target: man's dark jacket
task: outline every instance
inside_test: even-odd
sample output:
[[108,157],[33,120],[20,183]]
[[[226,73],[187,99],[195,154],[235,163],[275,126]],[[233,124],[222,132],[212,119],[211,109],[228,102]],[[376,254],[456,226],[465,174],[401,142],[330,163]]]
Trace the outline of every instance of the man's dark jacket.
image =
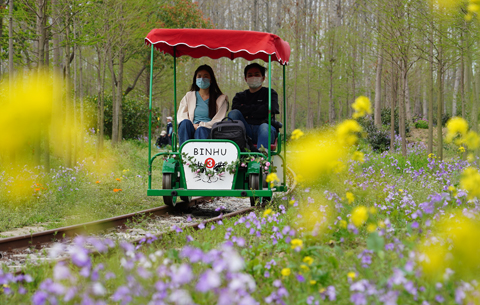
[[[247,123],[254,125],[259,125],[263,123],[268,123],[268,88],[263,87],[258,91],[252,94],[248,89],[242,92],[238,92],[235,96],[232,101],[232,109],[238,109],[243,115]],[[272,115],[279,113],[278,94],[272,89],[271,110]]]

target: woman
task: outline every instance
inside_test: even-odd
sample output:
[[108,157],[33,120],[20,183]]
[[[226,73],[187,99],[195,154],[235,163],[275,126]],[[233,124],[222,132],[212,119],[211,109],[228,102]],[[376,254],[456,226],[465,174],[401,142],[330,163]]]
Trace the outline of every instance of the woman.
[[223,94],[218,86],[215,76],[211,67],[207,65],[201,65],[196,70],[193,77],[193,82],[190,90],[181,100],[177,116],[179,143],[181,145],[186,141],[190,139],[208,139],[211,128],[213,124],[220,121],[225,118],[228,107],[228,103],[227,96]]

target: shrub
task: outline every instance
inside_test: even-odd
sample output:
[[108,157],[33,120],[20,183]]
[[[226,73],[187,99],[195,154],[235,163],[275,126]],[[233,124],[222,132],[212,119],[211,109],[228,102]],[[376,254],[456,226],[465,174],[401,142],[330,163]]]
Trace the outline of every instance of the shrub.
[[[149,108],[147,103],[144,99],[138,100],[124,98],[122,104],[122,137],[125,139],[137,139],[139,136],[148,135],[148,122]],[[104,135],[111,137],[112,131],[112,96],[105,96],[104,107]],[[90,108],[96,108],[96,102],[97,104],[96,96],[86,98]],[[152,109],[153,124],[158,121],[155,119],[160,112],[158,109]],[[90,120],[94,125],[88,127],[95,127],[96,130],[96,119],[94,120]],[[156,126],[151,126],[153,130]]]
[[[391,122],[391,110],[390,108],[386,108],[381,110],[381,117],[382,125],[390,126]],[[395,108],[394,115],[394,128],[396,135],[400,134],[399,131],[399,119],[398,108]],[[406,120],[405,128],[406,136],[409,136],[410,132],[410,127],[407,121]]]
[[428,122],[425,120],[420,119],[415,122],[415,128],[422,129],[428,129]]
[[363,127],[363,129],[367,134],[365,139],[367,143],[371,146],[374,151],[383,152],[389,149],[390,145],[390,136],[388,131],[380,130],[375,125],[373,119],[370,117],[365,117],[358,120],[359,124]]

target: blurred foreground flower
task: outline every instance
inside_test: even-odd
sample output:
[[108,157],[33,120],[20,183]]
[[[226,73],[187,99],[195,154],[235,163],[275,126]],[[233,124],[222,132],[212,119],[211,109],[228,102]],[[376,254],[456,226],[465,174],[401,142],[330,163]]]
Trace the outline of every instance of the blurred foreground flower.
[[[453,117],[448,121],[446,126],[447,128],[447,134],[444,140],[448,143],[454,142],[457,146],[462,146],[460,145],[466,144],[469,149],[477,149],[480,145],[480,137],[476,132],[472,131],[468,131],[469,126],[467,122],[463,118],[459,117]],[[465,148],[461,147],[464,151]]]
[[368,217],[369,217],[367,208],[363,206],[357,206],[353,211],[351,216],[351,220],[352,222],[357,228],[364,224],[368,219]]
[[291,242],[291,248],[294,249],[301,249],[303,246],[303,241],[299,239],[293,239]]
[[297,177],[297,182],[304,182],[308,183],[313,182],[317,179],[329,174],[333,173],[334,169],[338,166],[338,162],[345,158],[347,154],[347,152],[341,144],[337,137],[330,131],[323,132],[323,131],[310,133],[293,142],[289,145],[291,165],[293,170]]
[[454,213],[456,214],[443,216],[433,229],[432,234],[424,238],[418,249],[419,254],[418,259],[423,270],[425,276],[433,281],[437,281],[443,277],[447,271],[447,268],[453,271],[453,276],[460,280],[467,281],[480,279],[480,265],[477,258],[480,257],[480,246],[478,242],[480,239],[480,223],[474,219],[471,219],[459,212]]
[[304,134],[300,129],[296,129],[292,132],[291,139],[294,140],[298,139],[304,135]]
[[372,114],[371,105],[369,98],[364,96],[359,96],[351,106],[355,111],[355,112],[352,117],[355,119],[358,118],[365,116],[365,114]]
[[358,140],[358,134],[363,130],[362,128],[357,121],[353,120],[345,120],[337,126],[336,131],[337,138],[343,146],[351,146],[356,144]]
[[269,174],[268,174],[265,181],[268,183],[270,183],[270,187],[273,187],[275,182],[280,182],[280,181],[277,175],[275,174],[277,173],[271,173]]
[[463,172],[460,181],[460,188],[466,190],[468,193],[468,198],[471,199],[475,198],[480,198],[480,174],[477,168],[471,167],[467,167]]

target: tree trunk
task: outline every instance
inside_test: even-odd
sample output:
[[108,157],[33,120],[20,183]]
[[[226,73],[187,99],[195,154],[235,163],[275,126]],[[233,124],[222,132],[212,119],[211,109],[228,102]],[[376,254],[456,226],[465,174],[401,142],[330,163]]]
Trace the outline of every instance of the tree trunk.
[[97,47],[98,65],[98,76],[97,74],[99,84],[100,84],[98,93],[97,106],[97,159],[99,159],[100,155],[103,150],[104,125],[104,86],[105,76],[106,70],[104,62],[102,59],[103,54],[100,47]]
[[[63,127],[63,105],[62,101],[63,83],[63,79],[61,76],[62,67],[60,51],[60,25],[59,23],[60,17],[58,0],[52,0],[51,4],[53,14],[52,18],[53,22],[52,30],[53,34],[52,36],[53,48],[53,99],[52,116],[55,117],[55,124],[52,128],[52,135],[53,141],[60,143],[62,140],[59,132]],[[65,151],[62,149],[55,151],[55,154],[65,158]],[[56,145],[57,149],[60,148],[60,145]]]
[[399,131],[401,138],[401,142],[402,154],[405,158],[407,156],[406,145],[406,132],[405,128],[406,124],[405,119],[406,121],[406,115],[405,111],[406,107],[408,84],[408,78],[407,61],[404,57],[402,60],[402,94],[399,105]]
[[[10,95],[14,94],[13,90],[14,76],[13,54],[14,53],[13,46],[13,8],[14,2],[15,1],[11,0],[9,2],[9,85]],[[51,0],[54,1],[56,0]]]
[[460,98],[460,93],[459,89],[460,85],[460,80],[462,71],[460,70],[463,70],[458,68],[456,69],[454,87],[453,91],[452,108],[452,116],[456,116],[457,114],[457,105],[458,101]]
[[320,126],[322,124],[321,119],[321,91],[319,88],[317,91],[317,106],[318,104],[317,113],[317,121],[316,126]]
[[381,127],[382,124],[381,119],[381,86],[382,76],[383,60],[382,51],[380,50],[377,58],[376,81],[375,96],[374,117],[374,122],[377,127]]
[[118,58],[119,62],[118,75],[117,96],[118,101],[117,102],[118,127],[118,129],[117,142],[121,142],[123,137],[122,130],[123,126],[122,107],[123,98],[122,94],[123,90],[123,78],[124,62],[125,52],[123,48],[119,48],[119,53]]
[[437,156],[441,161],[443,158],[443,146],[442,123],[443,108],[444,96],[444,87],[443,54],[443,49],[440,41],[440,46],[438,50],[438,69],[437,74],[438,90],[437,113]]
[[84,109],[83,92],[84,88],[83,87],[83,70],[82,55],[81,50],[82,52],[82,47],[78,45],[77,44],[77,48],[79,67],[79,82],[78,87],[79,95],[78,95],[80,103],[80,130],[82,131],[80,135],[81,135],[80,139],[81,143],[79,147],[79,154],[82,159],[84,154],[83,147],[83,141],[84,141],[83,137],[85,125],[84,118]]
[[395,80],[397,76],[396,68],[394,59],[392,57],[391,87],[391,106],[390,135],[391,140],[390,143],[390,150],[393,154],[395,148],[394,144],[395,140],[395,111],[397,95],[397,84]]
[[65,34],[65,52],[64,56],[65,64],[64,62],[65,73],[64,77],[65,83],[65,110],[66,114],[65,118],[66,122],[69,127],[66,132],[66,142],[65,140],[66,148],[66,167],[71,169],[72,165],[72,129],[70,128],[73,124],[72,117],[72,107],[70,99],[70,47],[68,39],[69,35],[68,15],[66,15],[65,23],[67,23],[65,29],[66,33]]
[[[405,80],[406,83],[404,84],[405,92],[405,112],[406,116],[405,117],[407,122],[411,122],[412,121],[411,102],[410,93],[410,89],[408,83],[408,71],[406,72],[407,74]],[[405,62],[405,69],[407,69],[406,64]]]
[[428,107],[428,128],[429,126],[428,133],[428,154],[433,153],[433,110],[434,88],[434,84],[433,79],[434,75],[433,70],[434,72],[433,51],[433,29],[431,29],[430,38],[429,62],[430,68],[428,82],[429,93],[428,100],[429,98]]
[[117,90],[116,85],[116,78],[113,63],[113,44],[108,50],[108,64],[111,75],[111,86],[112,98],[111,96],[112,104],[112,132],[111,139],[112,145],[116,145],[118,138],[118,106],[117,108],[118,101],[116,95]]
[[[479,106],[478,108],[479,100],[478,93],[480,90],[480,72],[476,70],[475,77],[475,86],[474,97],[472,100],[472,119],[471,117],[472,125],[472,130],[478,133],[478,114]],[[477,62],[477,67],[479,67],[480,62]]]

